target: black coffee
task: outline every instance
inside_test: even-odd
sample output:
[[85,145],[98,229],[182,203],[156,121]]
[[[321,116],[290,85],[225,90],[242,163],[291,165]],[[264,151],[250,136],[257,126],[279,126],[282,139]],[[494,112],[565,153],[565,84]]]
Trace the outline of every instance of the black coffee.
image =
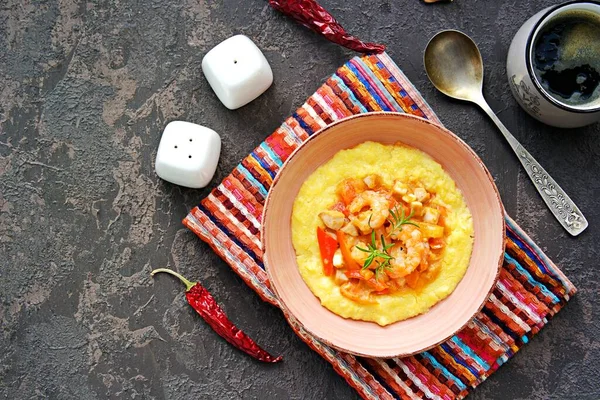
[[568,105],[590,108],[600,105],[600,15],[591,11],[583,10],[568,10],[550,20],[538,35],[534,43],[534,69],[537,79],[548,93],[557,100]]

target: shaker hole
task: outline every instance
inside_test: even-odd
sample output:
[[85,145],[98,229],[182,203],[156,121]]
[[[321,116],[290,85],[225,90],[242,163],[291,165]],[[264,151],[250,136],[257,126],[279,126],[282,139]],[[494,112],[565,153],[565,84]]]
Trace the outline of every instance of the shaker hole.
[[176,145],[173,147],[176,149],[179,147]]
[[187,157],[191,159],[193,157],[190,155]]
[[234,64],[237,64],[239,62],[236,60],[234,60]]

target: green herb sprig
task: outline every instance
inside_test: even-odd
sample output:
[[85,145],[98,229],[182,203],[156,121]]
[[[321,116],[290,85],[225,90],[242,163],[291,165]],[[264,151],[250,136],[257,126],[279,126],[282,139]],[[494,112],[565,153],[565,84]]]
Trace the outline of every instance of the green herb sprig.
[[[391,262],[394,258],[389,253],[389,249],[394,246],[393,242],[386,244],[384,235],[380,235],[381,244],[381,248],[377,245],[375,232],[374,229],[371,233],[371,243],[367,244],[367,248],[356,246],[357,249],[368,254],[362,267],[362,271],[366,269],[374,263],[376,263],[375,273],[376,279],[386,269],[391,269]],[[409,220],[414,216],[414,212],[412,212],[406,217],[403,207],[399,212],[397,205],[394,210],[390,209],[389,212],[392,219],[388,219],[392,228],[389,232],[388,237],[396,231],[401,231],[403,225],[411,225],[419,227],[419,225]],[[370,215],[368,223],[370,227],[372,214]]]
[[390,262],[394,258],[389,253],[389,249],[395,244],[393,243],[386,244],[384,235],[381,235],[381,249],[377,246],[375,230],[371,232],[371,243],[367,244],[367,248],[356,246],[357,249],[369,254],[368,255],[361,269],[365,270],[375,262],[378,265],[375,269],[375,275],[377,276],[387,268],[391,268]]
[[388,235],[389,236],[396,232],[396,231],[400,232],[403,225],[412,225],[416,227],[420,226],[414,222],[410,221],[414,214],[414,210],[406,217],[404,210],[404,206],[399,213],[397,205],[396,207],[395,205],[394,210],[390,209],[389,212],[392,218],[387,220],[391,223],[391,229]]

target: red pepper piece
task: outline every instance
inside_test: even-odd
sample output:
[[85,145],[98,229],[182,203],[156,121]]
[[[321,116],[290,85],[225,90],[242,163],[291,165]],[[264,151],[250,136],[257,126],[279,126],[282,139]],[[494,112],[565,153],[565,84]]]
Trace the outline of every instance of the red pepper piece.
[[231,322],[212,296],[200,283],[189,281],[179,274],[169,269],[162,268],[151,271],[152,276],[159,272],[165,272],[175,276],[181,280],[186,286],[186,298],[188,302],[194,309],[211,327],[218,334],[235,347],[243,351],[253,357],[263,362],[274,363],[282,360],[282,356],[274,357],[260,347],[248,336]]
[[385,50],[385,46],[373,43],[364,43],[354,36],[350,35],[346,31],[336,20],[332,15],[314,0],[269,0],[269,4],[275,9],[290,17],[310,29],[321,34],[331,41],[352,50],[362,53],[380,53]]
[[341,231],[337,231],[336,233],[344,261],[345,266],[350,270],[358,270],[362,268],[351,256],[351,248],[348,247],[346,240],[346,234]]
[[333,263],[333,257],[336,250],[337,250],[338,244],[337,240],[326,233],[322,228],[318,227],[317,230],[317,235],[319,247],[325,275],[329,276],[333,275],[334,270]]

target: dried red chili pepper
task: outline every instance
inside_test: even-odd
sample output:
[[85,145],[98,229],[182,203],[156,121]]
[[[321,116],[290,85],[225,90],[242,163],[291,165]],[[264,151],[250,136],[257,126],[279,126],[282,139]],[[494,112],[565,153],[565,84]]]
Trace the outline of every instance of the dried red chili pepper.
[[314,0],[269,0],[269,4],[275,9],[290,17],[310,29],[325,36],[329,40],[352,50],[363,53],[380,53],[385,50],[385,46],[373,43],[364,43],[354,36],[350,35],[346,31],[336,20],[333,16]]
[[253,357],[264,362],[274,363],[282,360],[282,356],[274,357],[260,347],[248,336],[231,322],[209,292],[199,282],[191,282],[179,274],[169,269],[162,268],[151,271],[153,277],[156,273],[163,272],[168,273],[177,277],[186,285],[186,298],[188,302],[217,333],[235,347],[243,351]]

